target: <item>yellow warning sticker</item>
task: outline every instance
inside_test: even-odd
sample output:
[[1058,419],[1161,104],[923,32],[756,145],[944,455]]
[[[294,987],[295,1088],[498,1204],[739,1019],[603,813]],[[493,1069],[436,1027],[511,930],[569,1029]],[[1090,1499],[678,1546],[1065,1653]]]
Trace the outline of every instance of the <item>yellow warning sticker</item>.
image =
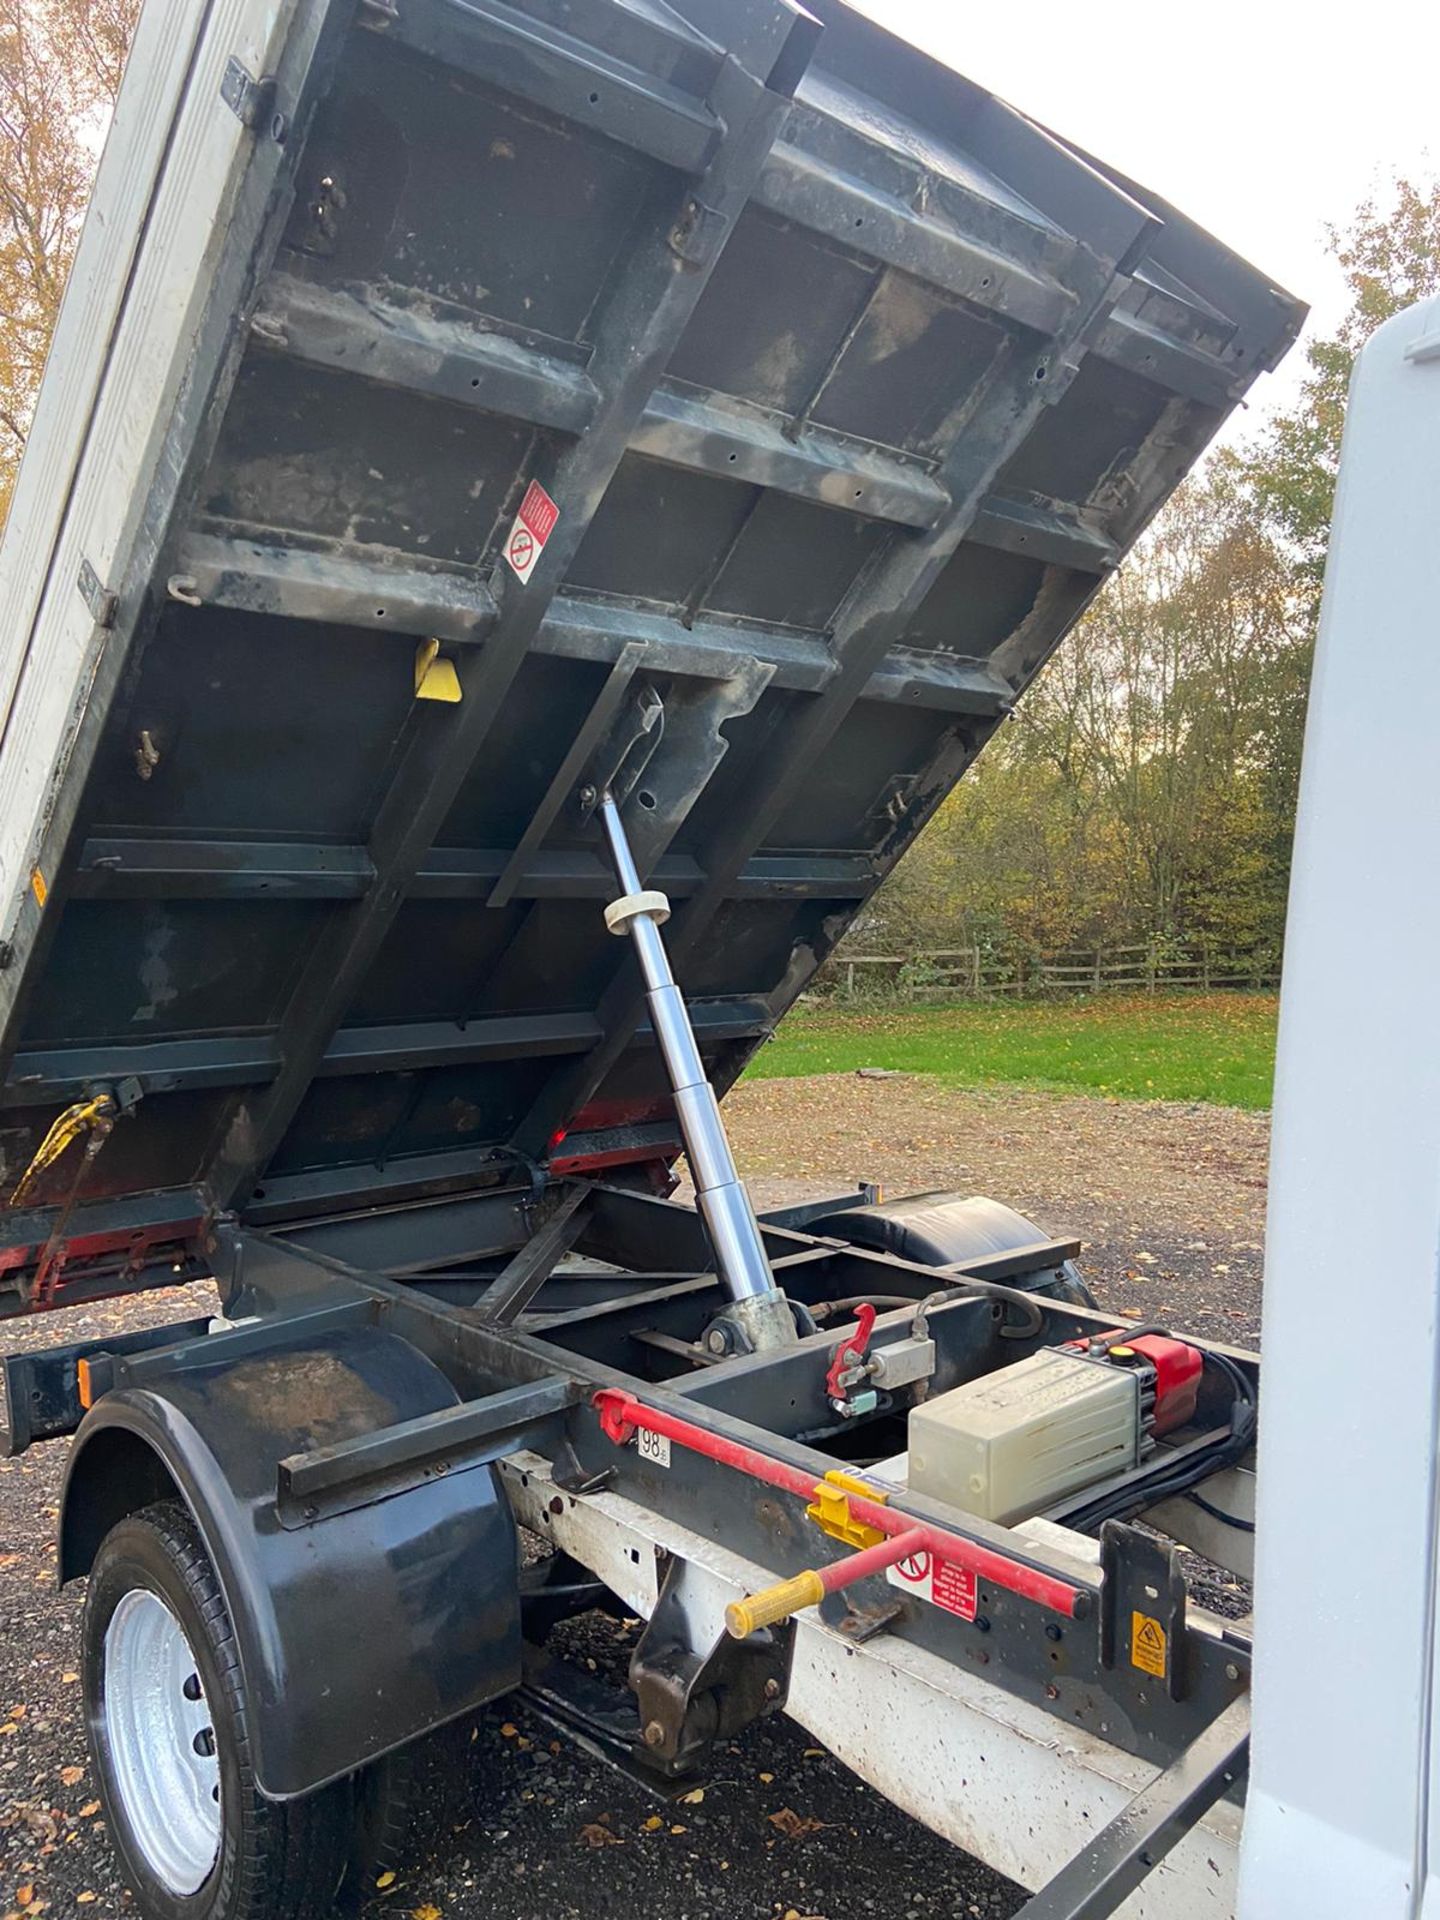
[[48,887],[41,869],[37,866],[32,871],[30,878],[31,889],[38,905],[43,909],[48,896]]
[[1135,1611],[1132,1615],[1131,1658],[1133,1666],[1158,1678],[1165,1678],[1167,1665],[1167,1635],[1157,1619]]

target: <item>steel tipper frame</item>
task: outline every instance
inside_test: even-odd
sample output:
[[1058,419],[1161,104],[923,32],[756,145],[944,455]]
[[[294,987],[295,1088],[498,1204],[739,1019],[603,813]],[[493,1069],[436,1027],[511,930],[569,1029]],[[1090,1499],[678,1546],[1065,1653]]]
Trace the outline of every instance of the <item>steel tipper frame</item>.
[[[209,1216],[230,1206],[257,1223],[285,1192],[359,1208],[373,1192],[474,1184],[507,1152],[565,1167],[664,1163],[679,1142],[663,1089],[646,1083],[643,1003],[620,952],[593,954],[576,910],[606,896],[605,862],[572,833],[569,780],[631,688],[664,684],[668,732],[635,841],[638,870],[674,900],[673,952],[682,981],[733,948],[757,966],[698,995],[693,1020],[709,1076],[723,1093],[1243,390],[1294,333],[1299,309],[1176,214],[827,0],[814,18],[797,6],[690,0],[683,13],[587,3],[566,16],[479,0],[366,4],[277,16],[241,62],[206,31],[175,143],[225,135],[212,196],[223,272],[192,271],[194,308],[159,395],[125,386],[137,351],[172,350],[150,315],[125,313],[104,415],[77,454],[76,515],[105,463],[109,417],[175,401],[152,463],[131,474],[136,523],[95,538],[67,523],[64,567],[87,541],[87,599],[63,570],[51,579],[9,692],[8,740],[39,738],[66,684],[84,684],[55,746],[5,754],[3,1037],[8,1162],[38,1149],[57,1108],[104,1087],[121,1113],[92,1182],[12,1210],[0,1230],[0,1312],[156,1281],[194,1256]],[[592,208],[564,248],[465,188],[466,166],[505,170],[520,139]],[[522,582],[502,558],[511,509],[534,481],[560,511],[536,569]],[[155,950],[165,981],[124,1008],[56,1007],[44,983],[130,982]],[[249,770],[272,719],[277,741],[324,740],[340,773],[278,747],[271,789],[258,797]],[[416,699],[408,672],[416,642],[444,647],[458,702]],[[167,172],[141,245],[140,289],[182,208]],[[462,1082],[476,1123],[441,1146],[433,1090]],[[28,469],[7,562],[31,557]],[[198,987],[240,939],[252,950],[212,994]],[[551,1005],[513,1004],[541,965],[553,975]],[[473,804],[490,771],[517,818]]]
[[[577,1182],[546,1202],[534,1238],[498,1270],[469,1261],[399,1279],[374,1269],[396,1245],[476,1243],[463,1198],[345,1225],[342,1260],[325,1226],[265,1231],[219,1224],[211,1257],[230,1331],[178,1328],[10,1361],[10,1398],[37,1411],[28,1438],[78,1430],[61,1519],[61,1578],[83,1572],[112,1514],[135,1498],[136,1449],[148,1450],[151,1497],[172,1481],[186,1497],[220,1566],[251,1685],[257,1762],[267,1792],[297,1794],[372,1758],[376,1749],[525,1679],[538,1708],[662,1792],[702,1779],[712,1744],[758,1714],[785,1708],[899,1805],[1032,1886],[1082,1852],[1037,1913],[1105,1915],[1175,1846],[1139,1913],[1223,1912],[1231,1895],[1240,1812],[1224,1795],[1243,1778],[1248,1634],[1189,1606],[1174,1550],[1150,1532],[1111,1521],[1096,1544],[1066,1530],[992,1527],[846,1463],[844,1421],[828,1409],[827,1377],[847,1330],[709,1364],[671,1359],[679,1335],[724,1303],[692,1210],[601,1183]],[[1053,1297],[1070,1243],[1038,1243],[943,1272],[764,1221],[766,1255],[795,1301],[867,1294],[913,1301],[875,1320],[874,1351],[908,1347],[922,1310],[936,1391],[1035,1349],[1105,1330],[1105,1316]],[[511,1512],[650,1621],[632,1662],[629,1713],[523,1643],[567,1604],[494,1578]],[[474,1631],[431,1637],[450,1595],[427,1595],[404,1637],[390,1614],[337,1650],[324,1610],[304,1629],[309,1598],[334,1587],[379,1596],[377,1541],[415,1551],[427,1524],[485,1523],[483,1555],[466,1551],[455,1576],[486,1579],[464,1602]],[[578,1218],[591,1302],[541,1313],[502,1302],[508,1274],[555,1222]],[[974,1573],[974,1617],[916,1599],[873,1567],[879,1541],[889,1539]],[[834,1585],[818,1609],[735,1638],[724,1613],[811,1569]],[[409,1719],[377,1719],[369,1700],[389,1680]],[[326,1408],[287,1427],[282,1408],[321,1394]],[[1160,1662],[1134,1639],[1141,1619],[1161,1626]],[[638,1342],[656,1357],[654,1377],[625,1368]],[[1202,1399],[1197,1426],[1221,1426],[1229,1410]],[[287,1672],[266,1674],[279,1633]],[[374,1402],[383,1377],[393,1418]],[[1096,1832],[1124,1809],[1113,1839]],[[574,1606],[600,1597],[581,1583]]]
[[[332,0],[169,0],[147,7],[0,561],[11,622],[0,685],[1,1315],[216,1275],[225,1317],[7,1361],[13,1447],[73,1433],[60,1570],[90,1576],[92,1721],[105,1739],[106,1597],[141,1555],[197,1632],[224,1617],[235,1638],[211,1683],[242,1688],[253,1819],[291,1859],[316,1807],[333,1828],[388,1754],[523,1681],[547,1709],[653,1783],[689,1778],[722,1732],[785,1703],[899,1800],[1023,1878],[1058,1864],[1135,1787],[1148,1797],[1077,1874],[1073,1911],[1098,1913],[1238,1769],[1246,1640],[1191,1610],[1169,1550],[1125,1523],[1169,1485],[1156,1469],[1242,1441],[1254,1362],[1216,1354],[1194,1431],[1106,1492],[1102,1535],[982,1526],[855,1465],[860,1446],[899,1439],[915,1396],[1097,1330],[1065,1267],[1074,1247],[1033,1234],[925,1264],[849,1246],[830,1209],[755,1221],[715,1105],[1254,377],[1294,336],[1299,307],[1166,206],[830,0]],[[619,1710],[526,1654],[550,1618],[612,1591],[650,1618]],[[1223,1892],[1236,1812],[1227,1800],[1172,1858],[1200,1912]],[[957,1569],[958,1613],[896,1585],[915,1553]],[[569,1549],[543,1576],[514,1576],[517,1513]],[[666,1200],[682,1144],[697,1178],[699,1213]],[[1165,1524],[1201,1541],[1220,1524],[1169,1499]],[[188,1690],[155,1709],[203,1740]],[[967,1788],[966,1754],[1004,1749],[1005,1765]],[[836,1305],[872,1296],[874,1327]]]

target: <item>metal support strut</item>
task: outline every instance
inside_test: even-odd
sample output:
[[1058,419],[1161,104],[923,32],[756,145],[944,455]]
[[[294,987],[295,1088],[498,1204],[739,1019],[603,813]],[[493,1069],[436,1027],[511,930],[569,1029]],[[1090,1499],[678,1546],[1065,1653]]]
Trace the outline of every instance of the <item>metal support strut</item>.
[[669,902],[662,892],[643,889],[616,800],[607,789],[598,800],[597,812],[622,894],[604,913],[611,932],[632,937],[645,985],[651,1023],[661,1049],[696,1190],[697,1205],[708,1232],[721,1281],[734,1303],[734,1316],[756,1350],[791,1344],[797,1335],[787,1299],[774,1280],[751,1203],[732,1156],[714,1092],[706,1075],[685,1003],[672,974],[660,927],[669,916]]

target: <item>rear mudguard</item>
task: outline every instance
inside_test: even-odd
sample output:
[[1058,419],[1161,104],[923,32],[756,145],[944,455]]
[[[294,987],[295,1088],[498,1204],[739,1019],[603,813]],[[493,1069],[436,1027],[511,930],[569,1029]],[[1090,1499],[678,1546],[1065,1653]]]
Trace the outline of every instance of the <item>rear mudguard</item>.
[[66,1475],[60,1522],[61,1582],[87,1573],[106,1531],[124,1514],[177,1491],[194,1517],[226,1598],[248,1696],[256,1777],[263,1793],[280,1800],[311,1791],[518,1684],[520,1661],[517,1529],[493,1465],[478,1464],[287,1530],[276,1513],[277,1464],[281,1459],[456,1404],[450,1383],[424,1356],[395,1336],[367,1328],[315,1334],[290,1345],[183,1370],[105,1394],[77,1431]]

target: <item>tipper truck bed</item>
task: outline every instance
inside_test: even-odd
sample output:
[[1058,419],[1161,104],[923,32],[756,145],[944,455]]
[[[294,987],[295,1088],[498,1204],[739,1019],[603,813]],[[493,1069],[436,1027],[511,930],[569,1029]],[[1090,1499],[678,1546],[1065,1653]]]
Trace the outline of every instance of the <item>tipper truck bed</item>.
[[[717,1103],[1243,394],[1294,339],[1299,305],[1156,197],[831,0],[326,0],[152,0],[142,16],[0,556],[1,1315],[214,1277],[223,1314],[7,1362],[11,1447],[75,1435],[61,1526],[61,1577],[87,1575],[86,1696],[110,1826],[147,1915],[323,1911],[394,1753],[515,1685],[661,1792],[703,1776],[714,1742],[783,1707],[917,1816],[1031,1885],[1046,1879],[1158,1772],[1072,1913],[1228,1914],[1232,1899],[1249,1641],[1188,1603],[1178,1561],[1141,1512],[1222,1557],[1246,1541],[1175,1497],[1194,1483],[1243,1499],[1257,1388],[1255,1357],[1145,1329],[1124,1340],[1078,1282],[1073,1248],[991,1201],[854,1194],[756,1221],[726,1144]],[[621,1703],[597,1702],[539,1650],[549,1623],[608,1594],[647,1619]],[[1032,1377],[1066,1432],[1064,1462],[1034,1457]],[[516,1569],[517,1521],[562,1549],[541,1574]],[[907,1419],[923,1410],[928,1463],[906,1479]],[[1132,1888],[1171,1843],[1161,1906]],[[992,1762],[960,1792],[957,1754],[978,1740]],[[670,1199],[683,1150],[699,1206]]]

